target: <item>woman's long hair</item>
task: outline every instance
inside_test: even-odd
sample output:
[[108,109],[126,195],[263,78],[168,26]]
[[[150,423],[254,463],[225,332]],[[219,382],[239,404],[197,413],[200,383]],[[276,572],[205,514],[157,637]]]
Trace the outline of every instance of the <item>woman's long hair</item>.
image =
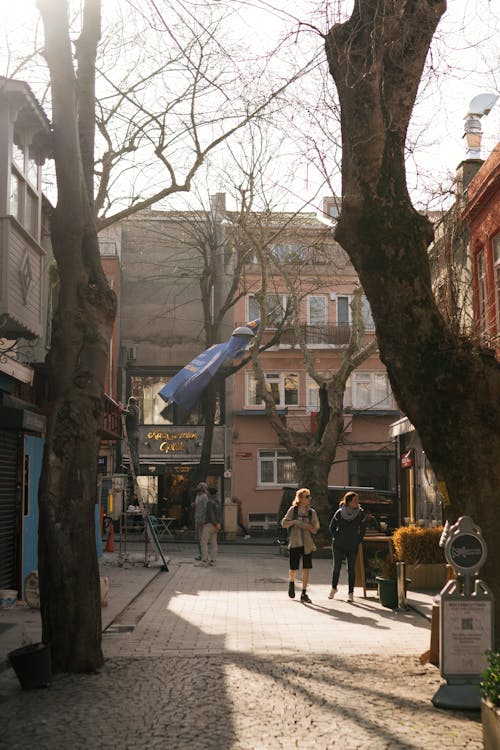
[[338,506],[343,506],[349,504],[354,498],[359,497],[357,493],[352,491],[347,491],[344,495],[340,501]]
[[292,503],[293,507],[299,505],[302,497],[305,493],[310,499],[311,494],[309,489],[307,488],[302,488],[297,490],[295,497]]

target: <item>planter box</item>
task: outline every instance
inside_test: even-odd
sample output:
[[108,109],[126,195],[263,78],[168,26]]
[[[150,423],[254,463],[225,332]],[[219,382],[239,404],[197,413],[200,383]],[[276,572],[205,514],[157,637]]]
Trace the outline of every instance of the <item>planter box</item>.
[[414,565],[406,564],[406,574],[411,580],[413,590],[433,590],[437,593],[441,590],[446,582],[447,576],[446,563],[438,563],[436,564],[418,564]]
[[481,701],[481,715],[483,735],[483,740],[484,750],[498,750],[500,747],[500,709],[488,701],[483,698]]

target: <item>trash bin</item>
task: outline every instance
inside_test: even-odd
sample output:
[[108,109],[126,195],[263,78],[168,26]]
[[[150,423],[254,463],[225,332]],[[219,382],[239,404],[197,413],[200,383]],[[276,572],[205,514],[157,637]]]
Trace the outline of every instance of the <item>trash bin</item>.
[[36,643],[23,646],[9,653],[8,656],[9,661],[17,676],[21,685],[22,689],[34,689],[49,686],[52,680],[51,661],[51,654],[49,645],[42,643]]
[[223,526],[225,539],[232,540],[236,538],[237,528],[238,528],[237,523],[238,505],[235,503],[229,502],[231,503],[225,503],[223,507]]

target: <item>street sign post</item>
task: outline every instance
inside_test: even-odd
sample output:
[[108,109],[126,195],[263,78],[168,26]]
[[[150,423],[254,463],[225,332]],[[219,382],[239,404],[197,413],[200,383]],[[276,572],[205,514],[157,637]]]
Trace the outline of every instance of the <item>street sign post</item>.
[[494,598],[486,583],[478,578],[478,574],[487,557],[487,549],[479,527],[467,516],[462,516],[449,530],[445,544],[445,556],[456,572],[456,580],[448,581],[440,593],[440,673],[448,682],[439,688],[432,700],[434,705],[441,708],[460,709],[480,709],[479,683],[481,674],[487,667],[486,652],[493,648],[494,616]]

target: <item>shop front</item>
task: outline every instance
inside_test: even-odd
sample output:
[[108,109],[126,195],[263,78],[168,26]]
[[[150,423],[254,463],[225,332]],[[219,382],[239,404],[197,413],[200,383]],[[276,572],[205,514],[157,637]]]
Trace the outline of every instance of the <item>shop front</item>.
[[[204,426],[140,425],[139,430],[139,448],[140,470],[138,481],[145,502],[155,515],[175,518],[175,526],[179,528],[188,527],[192,524],[191,507],[195,494],[194,470],[199,464],[204,434]],[[210,467],[204,480],[217,490],[218,498],[222,500],[224,465],[225,428],[221,426],[214,427]]]

